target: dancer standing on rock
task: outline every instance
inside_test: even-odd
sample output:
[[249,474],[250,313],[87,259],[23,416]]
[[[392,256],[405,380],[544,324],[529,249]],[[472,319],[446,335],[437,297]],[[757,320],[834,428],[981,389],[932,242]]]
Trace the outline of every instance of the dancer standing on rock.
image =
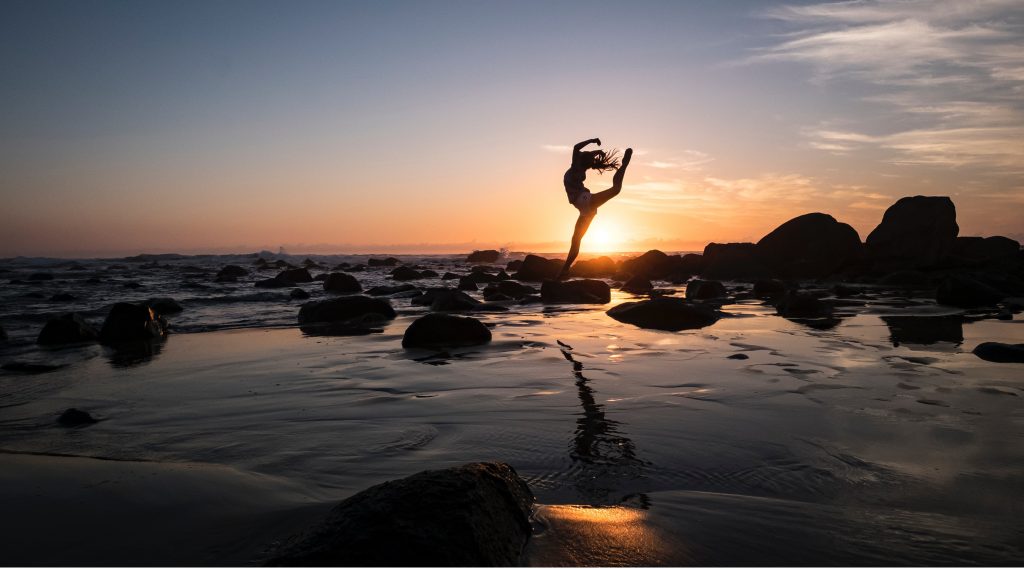
[[[601,145],[600,139],[593,138],[574,145],[571,166],[565,173],[563,181],[569,202],[580,211],[579,216],[576,222],[569,252],[564,265],[557,278],[561,280],[567,277],[570,268],[578,255],[582,239],[589,227],[599,207],[620,193],[624,174],[632,155],[632,148],[626,148],[620,164],[615,151],[607,152],[600,150],[585,151],[582,149],[592,143]],[[613,169],[618,169],[613,177],[612,188],[593,194],[584,186],[587,169],[592,169],[602,172]]]

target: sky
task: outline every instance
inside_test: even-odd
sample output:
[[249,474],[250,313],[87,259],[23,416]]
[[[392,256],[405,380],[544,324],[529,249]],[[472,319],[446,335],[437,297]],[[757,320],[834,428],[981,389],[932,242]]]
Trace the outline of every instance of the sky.
[[[537,251],[565,251],[577,215],[561,185],[573,143],[600,136],[605,148],[635,148],[622,193],[600,209],[582,251],[700,250],[708,242],[754,241],[792,217],[814,211],[829,213],[866,237],[889,205],[905,195],[948,195],[956,203],[961,235],[1024,237],[1024,0],[781,2],[704,1],[328,2],[197,1],[193,2],[5,0],[0,12],[0,255],[81,257],[165,252],[218,253],[284,248],[295,253],[456,252],[495,247]],[[611,174],[590,173],[586,185],[596,192],[611,185]]]

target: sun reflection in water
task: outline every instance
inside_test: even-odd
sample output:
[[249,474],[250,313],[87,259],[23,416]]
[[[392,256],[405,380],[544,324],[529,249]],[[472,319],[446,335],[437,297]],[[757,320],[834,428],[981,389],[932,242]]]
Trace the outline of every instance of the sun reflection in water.
[[565,565],[595,565],[606,566],[629,565],[652,565],[666,559],[665,545],[659,532],[648,523],[646,511],[632,507],[614,506],[547,505],[539,507],[538,516],[550,530],[541,535],[534,547],[541,550],[536,559],[546,564]]

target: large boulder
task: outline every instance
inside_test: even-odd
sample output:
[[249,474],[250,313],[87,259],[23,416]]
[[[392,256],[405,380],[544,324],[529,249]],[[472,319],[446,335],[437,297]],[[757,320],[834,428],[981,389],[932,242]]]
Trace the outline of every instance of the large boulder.
[[519,267],[517,272],[512,277],[517,280],[538,282],[556,278],[561,270],[564,261],[553,259],[548,259],[531,254],[526,256]]
[[756,245],[752,243],[729,243],[725,244],[711,243],[705,247],[702,258],[703,262],[702,276],[709,279],[754,279],[766,276],[769,272],[760,260]]
[[864,245],[868,260],[879,270],[929,267],[937,264],[947,255],[952,252],[959,229],[956,220],[955,206],[949,197],[916,196],[902,198],[887,209],[880,224],[868,236]]
[[68,313],[49,320],[41,331],[36,342],[41,345],[56,345],[97,341],[98,337],[96,330],[77,313]]
[[792,278],[817,278],[829,276],[852,264],[860,262],[863,256],[863,248],[858,233],[850,225],[839,222],[829,215],[821,213],[809,213],[789,220],[762,238],[756,245],[759,259],[773,275]]
[[422,278],[422,275],[416,270],[406,266],[400,266],[391,271],[391,277],[395,280],[401,281],[414,280]]
[[953,244],[952,255],[955,264],[979,265],[997,263],[1017,263],[1021,252],[1019,242],[1002,236],[984,237],[957,237]]
[[786,293],[788,288],[783,281],[772,279],[759,279],[754,282],[753,289],[753,293],[756,298],[769,300],[782,298]]
[[497,262],[500,257],[500,252],[496,250],[476,250],[469,254],[466,260],[468,262],[492,263]]
[[679,255],[668,255],[658,250],[650,250],[637,257],[623,261],[620,267],[622,272],[651,280],[656,279],[662,279],[673,273],[680,263],[681,259]]
[[112,306],[100,331],[99,336],[100,343],[113,346],[155,340],[164,337],[166,330],[166,322],[146,304],[117,303]]
[[353,276],[349,274],[341,272],[331,272],[323,282],[323,287],[325,291],[340,293],[356,293],[361,291],[362,287],[358,280]]
[[281,271],[275,278],[284,281],[295,283],[306,283],[313,282],[313,277],[306,268],[297,268]]
[[544,303],[570,303],[593,304],[604,304],[610,302],[611,294],[609,285],[603,281],[590,279],[581,279],[566,281],[544,281],[541,288],[541,298]]
[[813,295],[796,291],[789,291],[776,305],[776,310],[779,315],[788,318],[827,318],[832,317],[833,313],[832,305],[823,301],[817,297]]
[[363,295],[355,295],[305,303],[300,308],[297,321],[302,324],[343,322],[361,319],[369,315],[375,316],[385,320],[395,318],[396,314],[392,306],[387,300]]
[[482,292],[484,298],[489,300],[490,298],[502,295],[509,298],[520,299],[535,293],[536,295],[537,291],[534,287],[510,280],[506,280],[488,285]]
[[481,322],[473,318],[442,313],[430,313],[414,321],[406,331],[403,337],[402,346],[408,348],[420,347],[425,348],[443,348],[461,346],[469,346],[487,343],[491,340],[491,331]]
[[249,272],[248,270],[240,266],[234,265],[225,265],[216,275],[217,281],[226,281],[248,276]]
[[607,311],[608,315],[616,320],[643,328],[647,328],[672,331],[701,328],[715,323],[720,318],[720,313],[710,307],[697,304],[692,304],[682,299],[669,297],[657,297],[649,300],[623,303]]
[[532,532],[530,518],[533,496],[529,488],[510,465],[502,463],[475,463],[443,470],[425,471],[406,478],[374,486],[345,500],[331,510],[323,521],[289,541],[269,564],[279,566],[382,566],[405,567],[430,566],[513,566],[519,564],[521,553]]
[[1024,363],[1024,344],[1010,344],[995,342],[985,342],[975,347],[972,353],[982,359],[989,361],[1003,363]]
[[707,300],[725,297],[727,293],[725,287],[721,282],[712,280],[692,280],[687,285],[685,295],[687,300]]
[[622,285],[621,290],[628,293],[641,295],[646,294],[650,294],[653,290],[653,286],[650,280],[642,276],[633,276]]
[[420,295],[411,299],[411,305],[429,306],[432,311],[467,311],[476,309],[482,303],[469,295],[459,290],[441,287],[427,289]]
[[594,278],[609,277],[615,274],[618,270],[618,265],[612,258],[605,256],[601,256],[594,259],[583,260],[574,263],[569,272],[570,276],[582,278]]
[[993,287],[968,277],[960,275],[950,275],[940,284],[936,291],[936,301],[940,304],[965,308],[995,305],[1008,295]]

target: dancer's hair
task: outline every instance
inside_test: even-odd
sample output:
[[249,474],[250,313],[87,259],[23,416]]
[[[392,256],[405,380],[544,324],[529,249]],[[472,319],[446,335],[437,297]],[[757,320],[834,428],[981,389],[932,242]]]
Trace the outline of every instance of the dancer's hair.
[[598,150],[586,152],[591,158],[591,163],[587,168],[603,172],[610,170],[618,169],[620,165],[617,148],[609,151]]

